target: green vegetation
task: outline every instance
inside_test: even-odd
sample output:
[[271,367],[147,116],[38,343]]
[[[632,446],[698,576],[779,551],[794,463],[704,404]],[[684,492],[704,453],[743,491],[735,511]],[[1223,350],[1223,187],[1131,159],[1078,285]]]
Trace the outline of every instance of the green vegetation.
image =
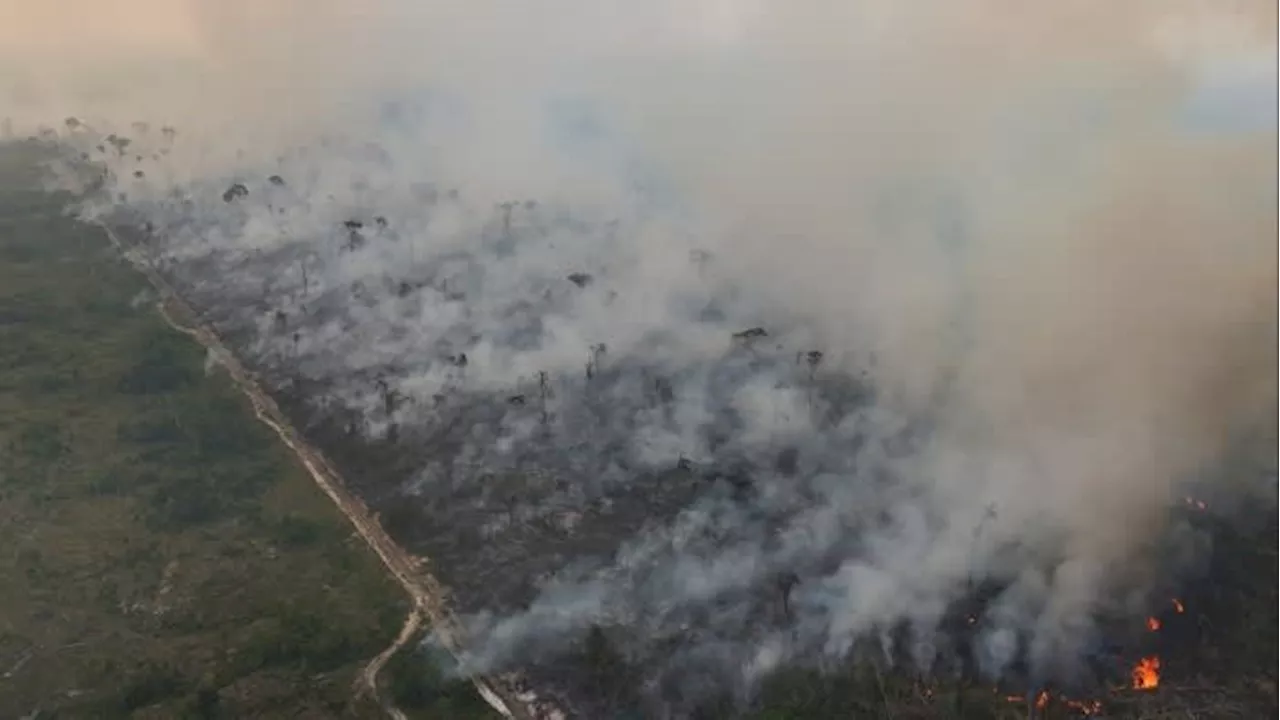
[[390,701],[411,718],[442,718],[457,719],[495,717],[495,713],[490,709],[469,682],[445,677],[442,668],[447,667],[451,659],[441,651],[433,652],[415,642],[413,649],[397,653],[388,663],[380,677],[381,684]]
[[[354,690],[358,671],[395,638],[409,608],[404,594],[286,448],[254,418],[252,409],[221,371],[206,372],[204,349],[166,325],[154,310],[144,279],[115,256],[102,232],[64,217],[61,199],[40,192],[34,170],[39,149],[29,144],[0,147],[0,579],[0,717],[117,718],[382,717],[378,704]],[[437,708],[479,703],[450,685],[447,705],[425,698],[416,704],[430,717],[482,717],[483,712],[440,714]]]

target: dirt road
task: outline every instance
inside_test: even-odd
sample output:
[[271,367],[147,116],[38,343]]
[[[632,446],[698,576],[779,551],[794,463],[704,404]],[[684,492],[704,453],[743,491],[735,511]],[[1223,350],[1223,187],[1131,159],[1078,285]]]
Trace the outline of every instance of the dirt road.
[[[316,448],[312,447],[293,427],[274,401],[213,331],[199,322],[198,316],[155,268],[134,254],[108,226],[100,225],[110,240],[145,276],[160,296],[158,307],[163,318],[175,329],[196,339],[228,373],[235,384],[251,401],[258,419],[271,428],[299,459],[320,488],[349,520],[364,541],[374,551],[412,599],[413,607],[400,633],[392,644],[365,666],[358,681],[362,691],[371,693],[388,715],[399,720],[407,717],[379,692],[377,681],[378,675],[389,659],[413,638],[423,621],[427,621],[442,644],[456,656],[462,649],[460,626],[442,600],[445,592],[426,567],[426,560],[409,554],[386,533],[362,501],[347,490],[339,474]],[[537,708],[527,694],[517,695],[511,677],[475,677],[471,680],[486,702],[505,717],[520,720],[535,720],[563,715],[553,710]]]

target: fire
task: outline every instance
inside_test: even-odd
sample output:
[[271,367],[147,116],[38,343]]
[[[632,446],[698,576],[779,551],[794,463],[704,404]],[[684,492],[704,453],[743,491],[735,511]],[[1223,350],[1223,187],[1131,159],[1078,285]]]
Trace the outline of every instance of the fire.
[[1202,511],[1207,510],[1207,504],[1203,501],[1189,496],[1184,498],[1186,505],[1191,508]]
[[1161,622],[1158,618],[1154,617],[1147,617],[1146,624],[1149,631],[1154,632],[1160,630],[1161,626]]
[[[1103,708],[1103,703],[1097,699],[1078,700],[1063,696],[1059,696],[1060,703],[1067,708],[1082,716],[1094,716],[1100,714]],[[1034,706],[1037,710],[1044,711],[1049,707],[1052,697],[1048,690],[1041,690],[1034,699]],[[1006,695],[1005,700],[1012,704],[1019,704],[1027,702],[1027,697],[1018,695]]]
[[1148,690],[1157,688],[1159,684],[1160,659],[1156,656],[1151,656],[1140,659],[1131,672],[1133,689]]
[[1085,716],[1092,716],[1101,713],[1102,709],[1102,702],[1098,700],[1086,700],[1082,701],[1072,700],[1065,700],[1065,706]]
[[1173,598],[1172,603],[1176,613],[1180,614],[1184,612],[1185,608],[1182,602],[1177,598]]

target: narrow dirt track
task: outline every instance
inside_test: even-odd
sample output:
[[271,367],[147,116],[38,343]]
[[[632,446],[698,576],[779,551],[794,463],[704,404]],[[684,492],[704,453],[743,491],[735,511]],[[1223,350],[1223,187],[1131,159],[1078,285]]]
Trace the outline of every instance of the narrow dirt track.
[[[393,643],[371,660],[363,669],[361,675],[361,680],[367,690],[372,690],[376,693],[378,675],[389,660],[397,652],[416,634],[421,626],[422,616],[416,606],[409,614],[403,627]],[[408,720],[407,716],[383,696],[375,694],[374,696],[387,714],[396,720]]]
[[[376,554],[412,599],[413,606],[401,631],[394,642],[364,667],[357,682],[361,692],[369,692],[390,717],[405,720],[407,716],[379,691],[377,680],[379,673],[393,655],[412,639],[425,619],[445,647],[457,657],[462,649],[460,625],[442,600],[446,593],[427,568],[426,559],[413,556],[395,543],[360,499],[348,491],[341,477],[328,461],[296,431],[274,401],[211,329],[198,322],[198,316],[156,269],[134,254],[108,226],[99,224],[110,241],[147,279],[160,296],[158,307],[161,316],[175,329],[196,339],[228,373],[234,383],[251,401],[258,419],[272,429],[306,467],[315,482],[349,520],[364,541]],[[473,684],[488,704],[505,717],[517,720],[538,720],[544,717],[564,717],[549,707],[541,711],[533,705],[528,695],[516,695],[513,677],[472,677]]]

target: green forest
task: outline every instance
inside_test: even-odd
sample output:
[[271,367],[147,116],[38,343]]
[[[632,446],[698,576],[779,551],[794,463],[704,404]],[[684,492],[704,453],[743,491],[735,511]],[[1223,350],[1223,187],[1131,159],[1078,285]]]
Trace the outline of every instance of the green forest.
[[[393,641],[409,610],[408,599],[348,524],[220,370],[207,367],[204,349],[164,323],[143,277],[117,256],[102,231],[66,216],[67,197],[42,193],[37,170],[40,148],[23,144],[0,148],[0,549],[0,717],[79,718],[356,718],[385,716],[375,700],[356,690],[357,672]],[[408,650],[382,675],[421,717],[491,717],[468,683],[442,679]]]

